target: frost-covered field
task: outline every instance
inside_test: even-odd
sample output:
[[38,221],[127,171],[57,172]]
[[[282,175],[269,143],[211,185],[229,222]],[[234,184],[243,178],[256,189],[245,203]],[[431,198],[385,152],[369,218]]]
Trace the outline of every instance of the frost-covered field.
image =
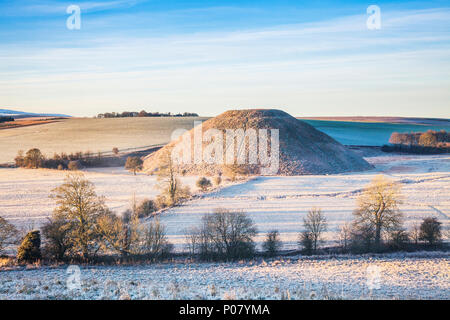
[[[55,201],[49,197],[52,189],[62,184],[67,173],[62,171],[46,169],[8,169],[0,168],[0,215],[18,226],[27,227],[39,227],[50,216],[55,205]],[[156,176],[139,175],[135,176],[122,168],[99,168],[94,171],[90,170],[84,172],[85,177],[95,184],[97,194],[105,197],[106,204],[115,212],[120,213],[130,208],[134,197],[138,201],[143,199],[156,197],[161,191],[156,187],[157,181]],[[196,177],[181,177],[182,183],[194,189]]]
[[[302,218],[310,208],[315,206],[323,209],[329,222],[329,229],[325,235],[329,245],[343,223],[352,219],[352,212],[355,207],[357,193],[377,174],[382,173],[402,183],[404,199],[401,209],[405,215],[405,224],[407,228],[427,216],[435,216],[442,222],[445,229],[450,228],[450,155],[428,156],[399,156],[387,155],[367,159],[377,167],[370,172],[321,176],[275,177],[259,177],[244,183],[226,186],[217,191],[188,202],[182,206],[164,212],[161,216],[162,222],[166,225],[169,240],[176,245],[177,250],[183,249],[185,228],[199,224],[202,216],[217,207],[223,207],[231,209],[241,209],[249,213],[260,231],[257,241],[261,241],[268,230],[278,229],[286,249],[295,248],[298,234],[302,227]],[[65,173],[55,170],[0,169],[0,215],[19,226],[27,228],[39,226],[52,212],[55,202],[48,197],[51,189],[62,183]],[[106,202],[111,209],[119,213],[130,207],[131,201],[135,194],[136,199],[153,198],[160,192],[156,187],[156,177],[143,175],[134,176],[120,168],[103,168],[85,172],[86,177],[95,184],[98,194],[105,196]],[[195,177],[182,177],[182,182],[188,185],[195,191]]]
[[[66,281],[71,279],[66,267],[0,270],[0,299],[175,299],[218,299],[222,298],[253,299],[278,299],[282,298],[301,299],[450,299],[450,254],[437,252],[378,256],[351,256],[327,257],[315,260],[295,257],[280,261],[209,264],[165,264],[134,266],[80,266],[81,290],[68,290]],[[297,236],[302,227],[302,218],[312,206],[321,207],[327,216],[330,228],[325,237],[331,242],[342,223],[351,220],[357,194],[375,175],[382,173],[400,182],[403,187],[404,202],[400,208],[405,214],[405,225],[409,226],[427,216],[437,216],[447,230],[450,226],[450,156],[387,156],[367,158],[376,168],[370,172],[322,176],[278,177],[257,177],[245,183],[229,185],[163,213],[160,220],[166,225],[168,238],[179,250],[183,249],[185,228],[199,224],[202,216],[217,207],[243,210],[249,213],[260,231],[259,242],[268,230],[278,229],[286,249],[295,248]],[[0,215],[19,226],[26,228],[37,227],[50,215],[54,207],[54,201],[48,198],[51,189],[62,183],[65,172],[50,170],[0,169]],[[105,196],[108,206],[119,213],[129,207],[134,194],[137,199],[152,198],[158,194],[155,177],[143,175],[134,176],[120,168],[105,168],[86,171],[85,176],[95,184],[98,194]],[[194,188],[196,177],[183,177],[182,182]]]
[[25,270],[0,271],[0,299],[241,299],[446,299],[450,299],[450,266],[449,253],[433,253],[401,254],[375,257],[357,257],[353,256],[315,260],[300,258],[278,261],[254,261],[238,263],[206,264],[166,264],[135,266],[117,266],[109,267],[99,266],[81,267],[79,275],[80,282],[77,282],[77,273],[68,272],[67,267],[45,268]]
[[296,248],[298,235],[302,228],[302,219],[311,207],[321,207],[330,225],[325,237],[331,245],[331,239],[337,239],[337,233],[342,224],[352,219],[352,212],[355,207],[357,193],[376,175],[382,173],[402,183],[404,199],[401,208],[405,216],[405,226],[409,227],[427,216],[435,216],[442,222],[445,229],[450,228],[450,155],[421,157],[413,156],[388,156],[368,158],[376,167],[373,171],[364,173],[318,176],[276,177],[259,177],[244,184],[232,186],[190,202],[186,205],[169,210],[162,217],[172,241],[181,248],[184,242],[185,229],[198,224],[203,214],[217,207],[241,209],[248,213],[255,222],[259,231],[258,242],[262,241],[266,232],[275,229],[279,230],[285,249]]
[[82,118],[71,118],[47,124],[9,129],[0,130],[0,144],[2,148],[0,155],[0,163],[13,162],[19,150],[27,150],[33,148],[39,148],[46,156],[52,156],[55,152],[59,153],[64,152],[69,153],[81,151],[90,151],[94,153],[111,151],[115,146],[120,149],[137,148],[157,144],[164,144],[170,141],[172,132],[177,129],[191,129],[194,125],[194,121],[205,120],[206,118],[179,117],[167,118],[144,118],[110,118],[104,119]]

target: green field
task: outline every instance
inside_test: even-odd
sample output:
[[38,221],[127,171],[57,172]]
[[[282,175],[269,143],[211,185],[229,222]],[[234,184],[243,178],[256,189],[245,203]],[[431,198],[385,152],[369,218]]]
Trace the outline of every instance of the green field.
[[110,152],[114,146],[122,150],[128,150],[132,148],[141,148],[157,144],[164,144],[168,142],[173,131],[179,128],[190,129],[194,126],[194,121],[203,120],[208,118],[189,117],[183,118],[111,118],[107,119],[77,118],[67,119],[52,123],[33,126],[0,130],[0,144],[2,151],[0,155],[0,163],[7,163],[12,162],[18,151],[37,147],[46,155],[51,156],[55,152],[64,152],[68,153],[80,151],[103,152]]

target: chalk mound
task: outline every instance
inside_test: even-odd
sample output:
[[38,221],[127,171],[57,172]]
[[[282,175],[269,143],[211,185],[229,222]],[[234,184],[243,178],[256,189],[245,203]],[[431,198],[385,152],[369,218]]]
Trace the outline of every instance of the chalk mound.
[[[372,166],[361,157],[332,138],[303,121],[299,120],[280,110],[268,109],[251,109],[247,110],[230,110],[206,121],[185,133],[158,151],[144,158],[144,171],[152,174],[167,162],[167,154],[176,154],[173,166],[178,173],[189,175],[215,175],[223,173],[227,168],[237,167],[249,174],[303,175],[320,174],[328,174],[369,170]],[[278,149],[275,144],[277,134],[274,130],[278,130]],[[278,165],[274,164],[277,157]]]

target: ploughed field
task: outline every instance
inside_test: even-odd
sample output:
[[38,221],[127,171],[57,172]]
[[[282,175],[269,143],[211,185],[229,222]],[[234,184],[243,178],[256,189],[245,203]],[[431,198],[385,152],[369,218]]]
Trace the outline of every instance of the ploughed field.
[[[275,177],[257,177],[242,183],[224,185],[218,190],[205,194],[178,207],[173,208],[161,214],[161,221],[166,227],[169,240],[174,244],[177,251],[185,250],[185,229],[200,224],[201,217],[218,207],[247,211],[259,230],[257,241],[259,245],[267,232],[273,229],[279,230],[285,249],[297,248],[297,237],[302,228],[302,219],[312,207],[321,207],[328,219],[329,227],[325,235],[326,245],[333,245],[340,227],[344,222],[352,220],[352,212],[355,208],[357,194],[375,175],[382,173],[402,183],[404,197],[401,209],[405,215],[405,226],[408,227],[428,216],[435,216],[442,222],[444,229],[450,229],[450,155],[422,156],[410,156],[389,155],[365,158],[376,167],[370,171],[359,173],[313,176]],[[61,184],[66,173],[62,171],[42,169],[37,170],[4,168],[0,170],[0,215],[18,226],[26,228],[39,227],[52,213],[55,203],[49,196],[51,189]],[[139,201],[145,198],[154,198],[160,192],[156,187],[156,177],[142,174],[134,176],[121,168],[101,168],[85,171],[86,177],[94,183],[98,194],[105,196],[107,205],[116,212],[120,213],[129,208],[133,197]],[[190,186],[192,191],[197,192],[195,182],[198,177],[181,177],[182,183]]]

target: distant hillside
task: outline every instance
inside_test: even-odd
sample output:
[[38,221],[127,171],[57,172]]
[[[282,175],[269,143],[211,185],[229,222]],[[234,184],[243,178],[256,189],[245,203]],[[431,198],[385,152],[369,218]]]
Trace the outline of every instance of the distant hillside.
[[407,117],[394,117],[372,116],[327,116],[329,117],[323,116],[325,117],[298,117],[298,119],[318,120],[327,121],[335,121],[358,122],[366,122],[383,123],[406,124],[439,125],[450,125],[450,119],[440,118],[429,118]]
[[38,113],[34,113],[19,111],[7,109],[0,109],[0,116],[7,116],[12,117],[16,119],[22,118],[39,117],[71,117],[71,116],[63,114],[56,114]]

